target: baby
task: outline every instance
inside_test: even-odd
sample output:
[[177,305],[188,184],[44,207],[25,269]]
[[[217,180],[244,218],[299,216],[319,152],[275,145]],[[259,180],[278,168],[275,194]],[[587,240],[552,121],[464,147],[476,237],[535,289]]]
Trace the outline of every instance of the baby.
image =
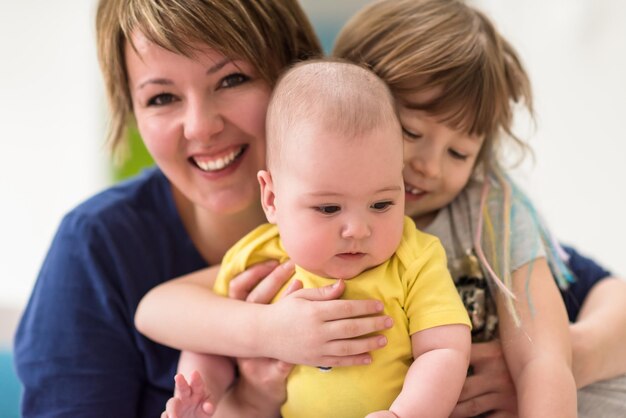
[[[403,138],[393,98],[385,84],[374,74],[359,66],[340,61],[312,60],[297,64],[279,80],[270,102],[267,118],[267,169],[258,173],[263,208],[269,223],[257,228],[237,243],[224,257],[215,286],[216,293],[228,294],[228,281],[253,264],[270,259],[291,260],[297,265],[293,280],[300,280],[305,287],[320,287],[342,280],[346,281],[345,299],[379,299],[385,302],[385,313],[394,319],[394,326],[383,333],[388,341],[386,348],[373,352],[371,365],[333,368],[295,366],[287,381],[287,400],[281,410],[282,417],[448,417],[457,402],[467,371],[470,347],[470,326],[467,314],[447,270],[445,253],[438,239],[417,230],[413,222],[404,215]],[[168,403],[169,416],[209,416],[218,400],[210,391],[218,380],[229,380],[233,374],[205,373],[200,384],[188,385],[183,376],[178,375],[176,401]],[[217,356],[183,356],[180,361],[225,361]],[[210,370],[206,365],[180,364],[179,369]],[[193,381],[200,381],[196,372]]]

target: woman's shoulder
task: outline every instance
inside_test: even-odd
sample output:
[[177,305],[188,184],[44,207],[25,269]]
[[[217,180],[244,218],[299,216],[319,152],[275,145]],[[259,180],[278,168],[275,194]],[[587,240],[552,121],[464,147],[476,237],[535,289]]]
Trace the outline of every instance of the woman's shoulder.
[[117,229],[149,224],[165,224],[168,219],[176,216],[176,212],[168,181],[161,171],[156,168],[152,168],[144,171],[132,178],[112,186],[92,196],[67,213],[63,219],[61,229],[85,233],[92,232],[96,229],[104,229],[114,233]]

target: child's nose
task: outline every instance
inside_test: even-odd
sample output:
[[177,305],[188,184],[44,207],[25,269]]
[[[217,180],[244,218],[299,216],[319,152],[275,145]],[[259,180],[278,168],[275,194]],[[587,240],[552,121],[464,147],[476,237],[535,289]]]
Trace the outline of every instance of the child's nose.
[[426,178],[438,178],[441,173],[441,166],[437,157],[428,153],[423,154],[410,159],[409,164],[410,168],[414,171],[420,174]]
[[216,134],[220,132],[224,129],[224,120],[218,110],[210,103],[202,101],[189,101],[186,108],[184,116],[184,135],[187,140],[198,141],[208,141]]
[[344,223],[342,230],[342,238],[349,239],[363,239],[369,237],[371,234],[371,230],[369,225],[367,221],[363,219],[351,219]]

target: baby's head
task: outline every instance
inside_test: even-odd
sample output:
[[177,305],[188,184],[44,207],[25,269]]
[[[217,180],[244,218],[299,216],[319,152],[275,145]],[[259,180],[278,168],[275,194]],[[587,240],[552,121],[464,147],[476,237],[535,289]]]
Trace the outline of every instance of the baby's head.
[[263,207],[269,221],[277,224],[285,250],[296,264],[323,277],[348,279],[387,260],[398,247],[402,234],[404,205],[402,135],[393,98],[383,81],[366,69],[347,62],[316,60],[298,64],[280,77],[269,104],[266,127],[268,171],[259,172]]
[[346,24],[337,38],[333,55],[369,67],[385,81],[398,101],[400,109],[406,104],[410,109],[425,112],[446,126],[468,136],[480,138],[483,143],[474,166],[483,166],[488,172],[493,164],[498,164],[498,150],[504,140],[509,140],[526,152],[527,146],[512,134],[513,117],[516,103],[524,103],[532,116],[532,98],[528,76],[514,49],[498,31],[486,15],[461,0],[380,0],[363,9]]

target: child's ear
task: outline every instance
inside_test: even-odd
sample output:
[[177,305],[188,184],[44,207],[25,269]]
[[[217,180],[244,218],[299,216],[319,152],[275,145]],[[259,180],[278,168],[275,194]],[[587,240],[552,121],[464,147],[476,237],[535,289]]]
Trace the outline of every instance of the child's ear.
[[271,174],[265,170],[260,170],[257,174],[257,178],[260,185],[261,203],[267,219],[271,223],[275,223],[276,217],[275,195],[274,190],[274,186]]

